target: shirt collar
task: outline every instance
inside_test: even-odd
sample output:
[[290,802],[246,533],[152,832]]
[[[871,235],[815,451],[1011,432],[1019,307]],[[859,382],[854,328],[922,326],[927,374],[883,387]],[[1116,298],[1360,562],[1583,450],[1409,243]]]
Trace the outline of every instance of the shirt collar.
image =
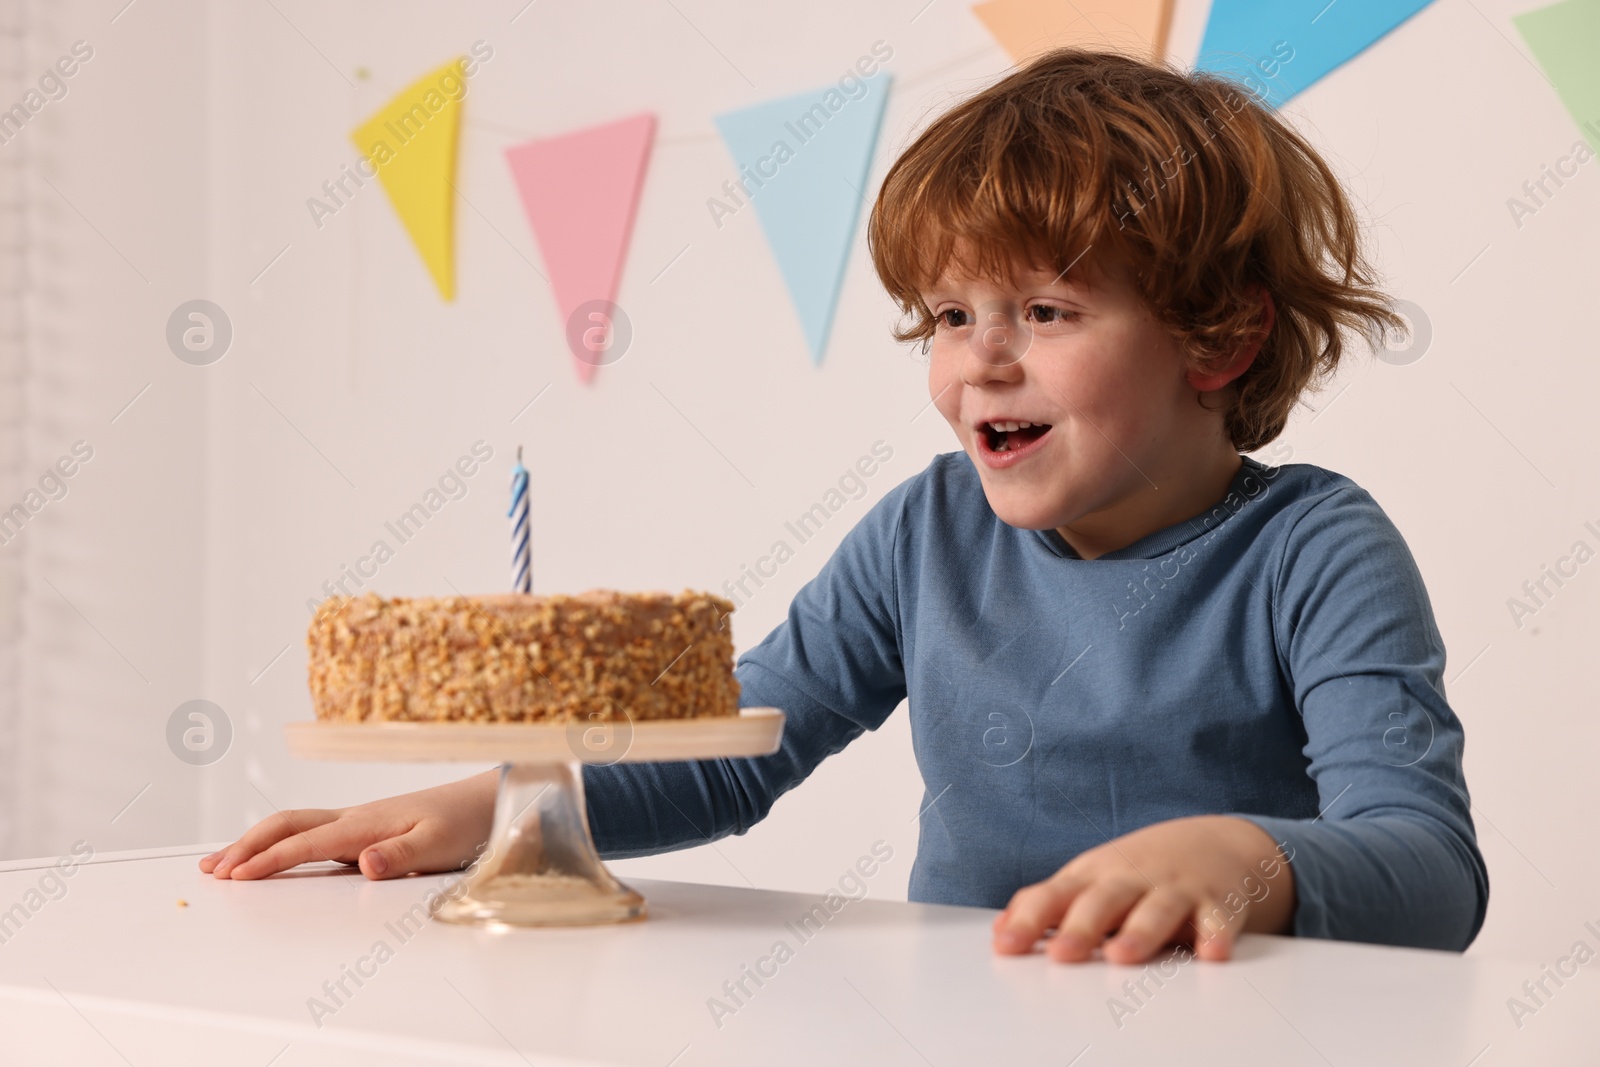
[[[1162,556],[1227,521],[1237,510],[1222,506],[1223,501],[1236,494],[1241,498],[1249,498],[1252,494],[1246,492],[1246,479],[1259,475],[1267,466],[1248,456],[1241,455],[1241,464],[1223,497],[1205,512],[1153,532],[1120,549],[1099,555],[1096,560],[1150,559]],[[1037,536],[1047,549],[1056,556],[1076,560],[1083,559],[1054,528],[1029,532]],[[1222,513],[1213,517],[1211,511],[1219,507]]]

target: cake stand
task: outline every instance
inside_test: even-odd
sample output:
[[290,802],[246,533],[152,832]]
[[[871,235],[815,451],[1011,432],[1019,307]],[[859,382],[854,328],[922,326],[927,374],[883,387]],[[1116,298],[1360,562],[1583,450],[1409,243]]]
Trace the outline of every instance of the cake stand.
[[285,725],[289,751],[299,758],[344,761],[431,762],[435,761],[500,762],[501,772],[493,826],[488,846],[459,895],[436,898],[431,910],[436,920],[484,926],[573,926],[628,922],[647,917],[645,897],[618,881],[600,861],[588,826],[581,765],[759,756],[778,749],[785,716],[776,708],[744,708],[738,716],[673,720],[580,721],[569,724],[475,723],[358,723],[298,722]]

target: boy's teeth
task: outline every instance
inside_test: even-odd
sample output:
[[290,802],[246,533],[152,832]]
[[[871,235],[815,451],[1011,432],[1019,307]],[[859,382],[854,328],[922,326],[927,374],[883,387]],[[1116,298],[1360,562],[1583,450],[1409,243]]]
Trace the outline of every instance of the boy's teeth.
[[994,437],[991,447],[994,452],[1004,452],[1023,445],[1021,441],[1013,441],[1010,435],[1020,430],[1037,427],[1048,431],[1048,424],[1037,424],[1020,420],[1007,420],[1005,421],[992,421],[985,424],[987,431],[992,432]]

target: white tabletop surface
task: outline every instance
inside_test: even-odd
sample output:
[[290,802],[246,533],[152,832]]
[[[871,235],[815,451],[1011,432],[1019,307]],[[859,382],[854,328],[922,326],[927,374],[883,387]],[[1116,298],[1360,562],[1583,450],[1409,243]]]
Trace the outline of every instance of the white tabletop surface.
[[[647,922],[600,928],[491,932],[430,922],[402,941],[392,925],[442,877],[371,882],[349,869],[320,864],[257,882],[218,881],[197,871],[196,858],[212,846],[96,856],[61,884],[42,881],[48,861],[0,863],[0,909],[12,909],[0,948],[0,1064],[96,1065],[518,1064],[616,1064],[681,1067],[715,1064],[872,1064],[950,1067],[967,1064],[1399,1065],[1600,1064],[1600,960],[1579,969],[1533,1013],[1514,1019],[1507,1002],[1547,964],[1277,937],[1246,936],[1233,962],[1171,964],[1163,985],[1147,975],[1138,1001],[1123,991],[1144,969],[991,954],[991,910],[864,900],[850,902],[805,942],[791,928],[820,896],[632,879],[650,902]],[[308,1003],[374,948],[381,939],[392,957],[361,964],[370,974],[319,1027]],[[791,955],[737,1004],[723,990],[783,940]],[[713,996],[735,1010],[714,1020]],[[1111,997],[1131,1009],[1114,1018]]]

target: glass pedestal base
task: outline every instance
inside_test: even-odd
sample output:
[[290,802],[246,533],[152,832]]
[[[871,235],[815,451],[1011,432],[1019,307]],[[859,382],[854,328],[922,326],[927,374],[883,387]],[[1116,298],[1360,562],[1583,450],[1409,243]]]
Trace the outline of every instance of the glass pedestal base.
[[570,926],[611,924],[645,919],[647,910],[645,898],[612,876],[598,857],[587,821],[580,761],[502,763],[493,829],[487,848],[460,893],[438,899],[433,918],[458,924],[528,926]]
[[583,728],[581,723],[295,721],[284,726],[290,752],[300,758],[337,761],[438,762],[500,763],[501,774],[492,835],[483,857],[430,906],[434,919],[483,926],[570,926],[620,923],[646,918],[646,902],[640,894],[615,879],[599,860],[588,825],[579,756],[609,757],[609,761],[672,761],[764,756],[779,750],[785,715],[777,708],[751,706],[734,715],[636,721],[630,717],[620,743],[608,727]]

